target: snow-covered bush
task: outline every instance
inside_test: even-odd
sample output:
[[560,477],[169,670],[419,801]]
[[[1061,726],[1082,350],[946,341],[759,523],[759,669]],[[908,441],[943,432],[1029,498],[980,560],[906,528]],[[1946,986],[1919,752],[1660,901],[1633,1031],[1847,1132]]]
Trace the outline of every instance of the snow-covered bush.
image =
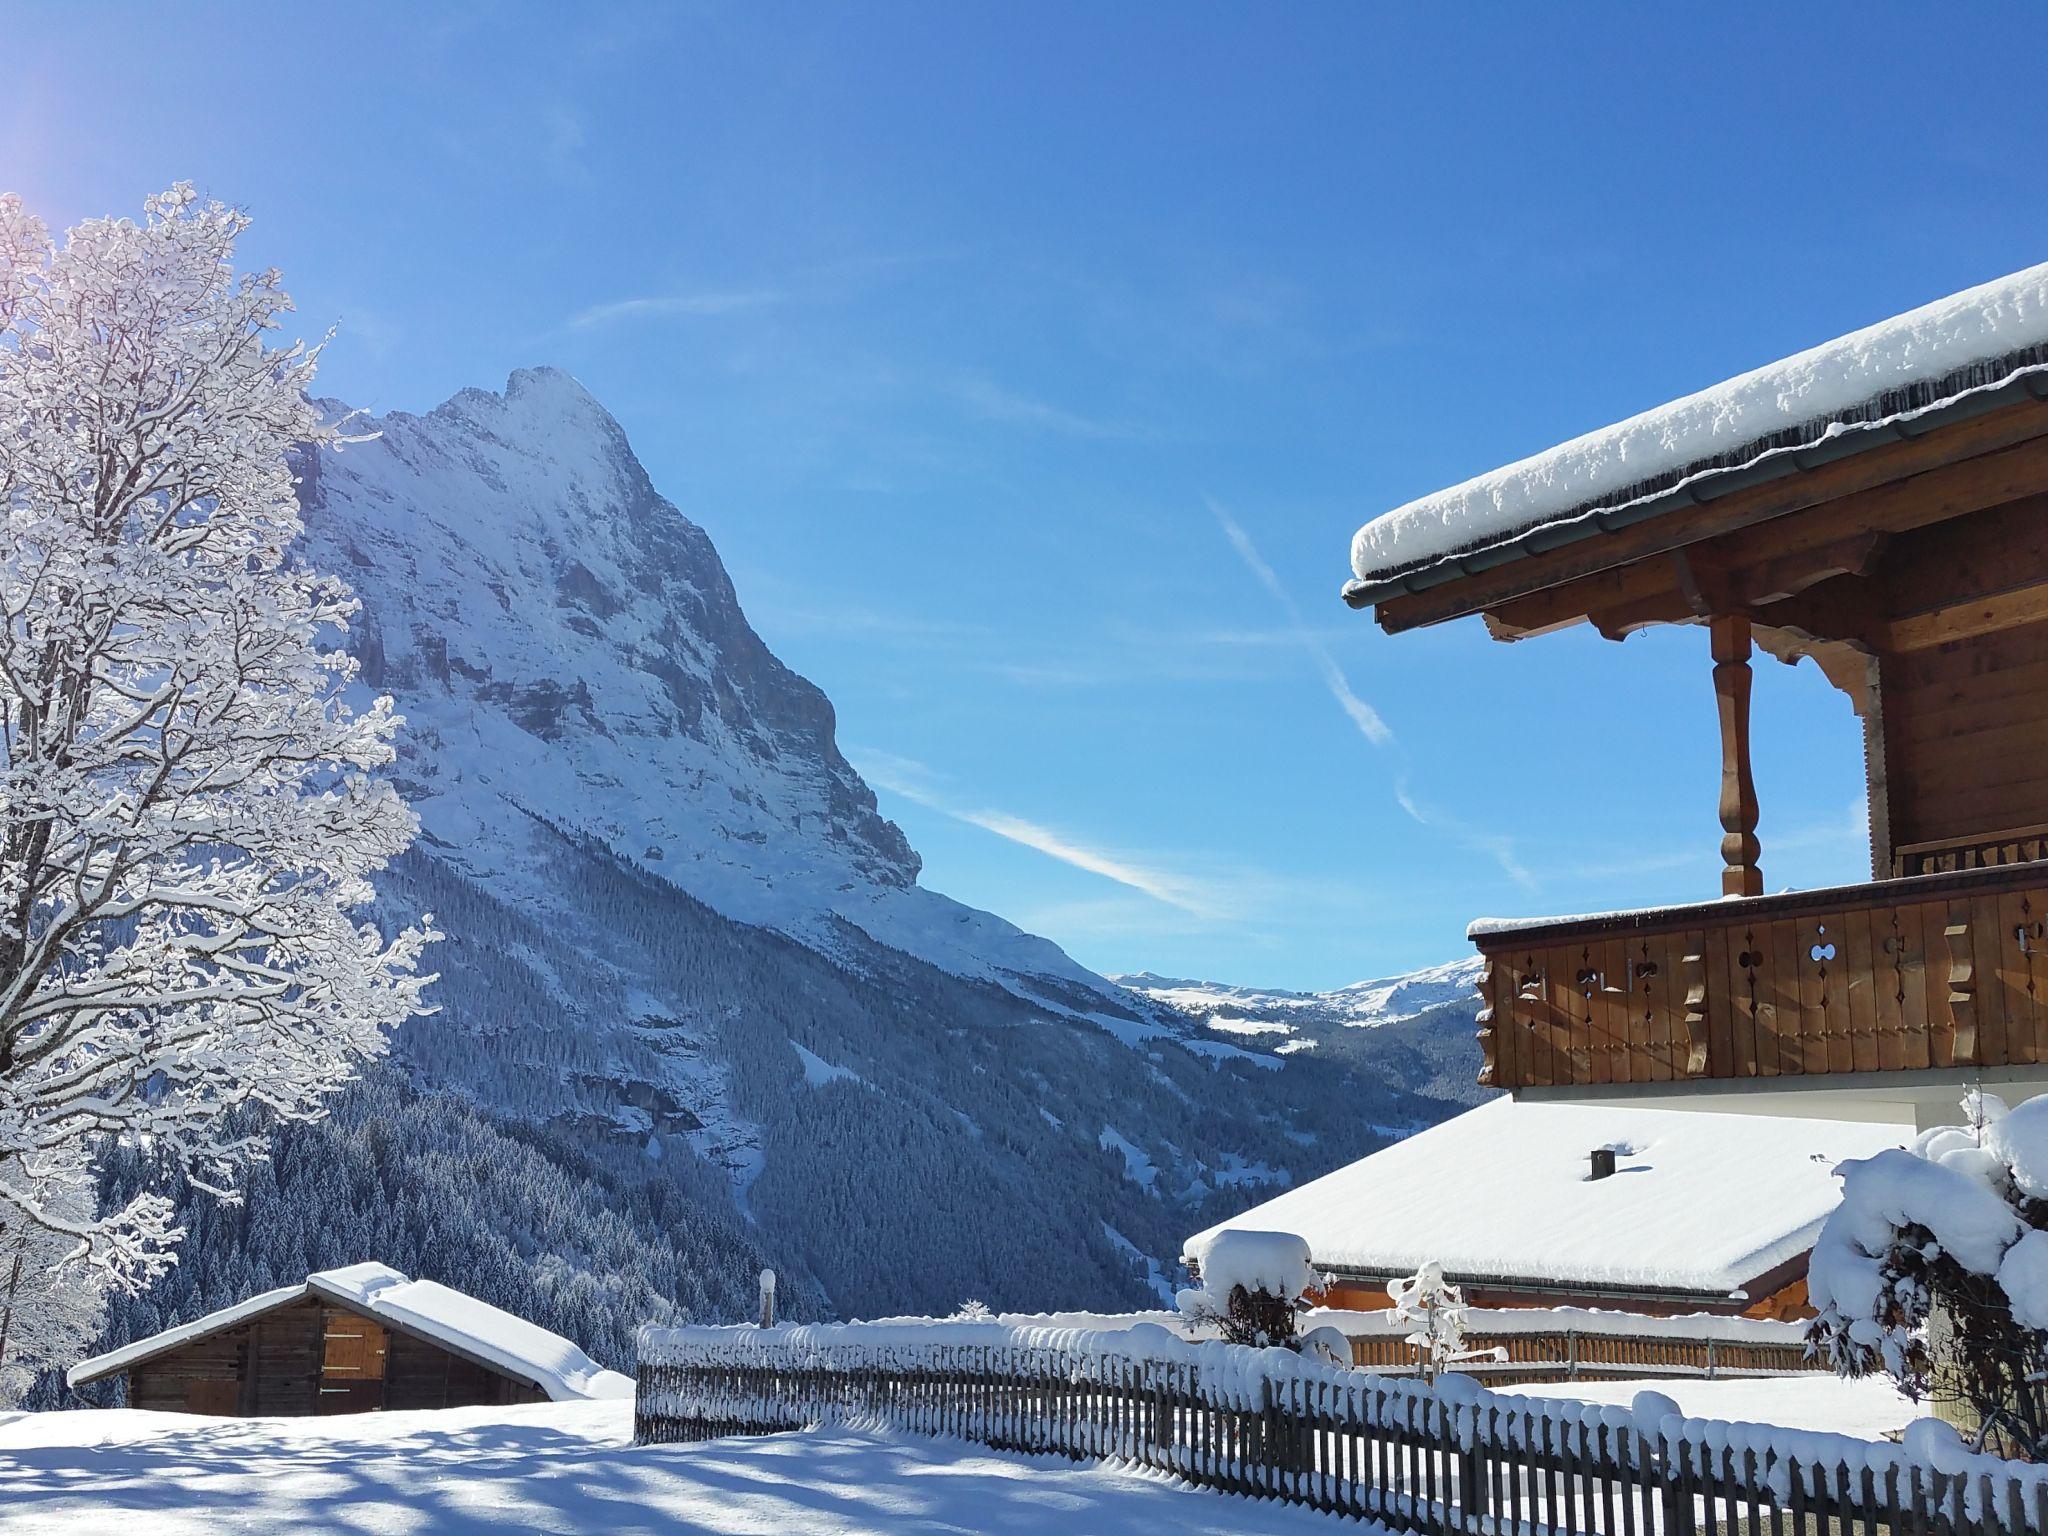
[[1306,1295],[1322,1283],[1313,1267],[1308,1243],[1297,1234],[1227,1229],[1215,1234],[1199,1252],[1188,1255],[1199,1285],[1176,1294],[1177,1306],[1190,1321],[1215,1324],[1225,1341],[1246,1345],[1298,1347],[1296,1318],[1310,1306]]
[[181,185],[148,201],[144,221],[88,220],[58,244],[14,196],[0,196],[0,1253],[33,1227],[109,1285],[138,1286],[164,1271],[182,1231],[162,1193],[148,1189],[103,1213],[94,1197],[97,1163],[109,1137],[146,1146],[155,1161],[220,1194],[265,1143],[236,1106],[306,1117],[419,1004],[427,926],[387,939],[354,916],[373,898],[369,876],[410,843],[416,822],[376,769],[391,761],[397,720],[388,698],[358,708],[343,698],[357,669],[338,642],[356,605],[345,586],[290,559],[302,525],[289,452],[343,441],[307,400],[318,349],[264,344],[291,306],[274,271],[237,276],[231,263],[246,217]]
[[1973,1093],[1964,1101],[1970,1125],[1926,1131],[1908,1147],[1842,1166],[1843,1201],[1824,1226],[1809,1265],[1810,1298],[1818,1313],[1809,1330],[1809,1350],[1849,1377],[1884,1372],[1916,1399],[1937,1391],[1959,1395],[1979,1425],[1978,1444],[2036,1458],[2048,1455],[2048,1099],[2036,1099],[2011,1112],[1993,1095]]

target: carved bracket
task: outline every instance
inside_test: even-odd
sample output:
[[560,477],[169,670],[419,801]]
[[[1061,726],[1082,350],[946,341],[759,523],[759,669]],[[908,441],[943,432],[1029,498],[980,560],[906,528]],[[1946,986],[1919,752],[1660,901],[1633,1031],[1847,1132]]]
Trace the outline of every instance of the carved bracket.
[[1476,1037],[1482,1049],[1482,1065],[1478,1080],[1482,1086],[1493,1086],[1496,1081],[1496,1040],[1494,998],[1494,983],[1496,975],[1496,962],[1490,957],[1486,957],[1477,983],[1482,1005],[1476,1017]]

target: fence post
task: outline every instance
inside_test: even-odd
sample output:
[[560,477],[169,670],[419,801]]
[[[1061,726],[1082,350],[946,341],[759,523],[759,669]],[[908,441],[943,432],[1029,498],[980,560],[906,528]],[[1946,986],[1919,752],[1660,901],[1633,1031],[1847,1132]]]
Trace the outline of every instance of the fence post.
[[1660,1435],[1655,1453],[1660,1485],[1663,1536],[1693,1536],[1693,1504],[1690,1487],[1688,1445],[1681,1439],[1675,1446],[1675,1456],[1663,1443]]
[[1567,1351],[1567,1379],[1574,1382],[1579,1379],[1578,1358],[1578,1335],[1576,1329],[1568,1329],[1566,1333]]
[[[1484,1458],[1484,1442],[1480,1433],[1479,1409],[1476,1404],[1468,1407],[1447,1404],[1445,1416],[1446,1431],[1458,1440],[1457,1462],[1458,1496],[1462,1529],[1479,1531],[1490,1514],[1490,1484]],[[1463,1414],[1471,1414],[1470,1437],[1458,1435],[1459,1417]]]
[[1715,1378],[1717,1374],[1717,1341],[1710,1336],[1706,1342],[1706,1378],[1710,1380]]

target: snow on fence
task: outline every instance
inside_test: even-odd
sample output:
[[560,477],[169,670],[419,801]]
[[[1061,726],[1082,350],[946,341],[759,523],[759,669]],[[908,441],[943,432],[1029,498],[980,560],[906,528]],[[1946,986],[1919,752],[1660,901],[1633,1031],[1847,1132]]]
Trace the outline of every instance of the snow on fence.
[[642,1332],[634,1434],[640,1443],[686,1441],[850,1422],[966,1439],[1003,1449],[1121,1460],[1171,1473],[1197,1485],[1306,1505],[1434,1536],[1861,1536],[1973,1536],[2048,1530],[2048,1469],[2007,1463],[1930,1436],[1921,1453],[1829,1433],[1686,1419],[1661,1395],[1642,1393],[1633,1408],[1513,1397],[1458,1376],[1427,1385],[1318,1363],[1290,1352],[1188,1341],[1152,1325],[1114,1332],[977,1323],[855,1324],[781,1327],[649,1329]]
[[[1763,1377],[1829,1370],[1825,1363],[1807,1358],[1802,1323],[1702,1314],[1656,1317],[1598,1309],[1557,1308],[1465,1309],[1464,1342],[1471,1352],[1502,1351],[1501,1359],[1478,1358],[1460,1362],[1453,1368],[1498,1384],[1617,1377],[1634,1379]],[[1413,1326],[1390,1311],[1336,1311],[1317,1309],[1302,1319],[1302,1327],[1334,1326],[1351,1340],[1353,1365],[1390,1374],[1419,1374],[1418,1352],[1405,1338]]]

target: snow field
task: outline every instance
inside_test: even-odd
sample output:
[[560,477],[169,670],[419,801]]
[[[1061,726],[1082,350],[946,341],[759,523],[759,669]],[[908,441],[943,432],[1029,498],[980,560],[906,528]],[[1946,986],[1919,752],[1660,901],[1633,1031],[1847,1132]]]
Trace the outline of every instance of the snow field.
[[958,1442],[837,1429],[678,1446],[632,1447],[629,1402],[580,1403],[288,1420],[229,1420],[123,1410],[85,1410],[0,1418],[0,1534],[16,1536],[459,1536],[510,1531],[611,1536],[932,1536],[987,1532],[987,1536],[1279,1536],[1366,1528],[1314,1512],[1200,1492],[1146,1471],[992,1452]]

